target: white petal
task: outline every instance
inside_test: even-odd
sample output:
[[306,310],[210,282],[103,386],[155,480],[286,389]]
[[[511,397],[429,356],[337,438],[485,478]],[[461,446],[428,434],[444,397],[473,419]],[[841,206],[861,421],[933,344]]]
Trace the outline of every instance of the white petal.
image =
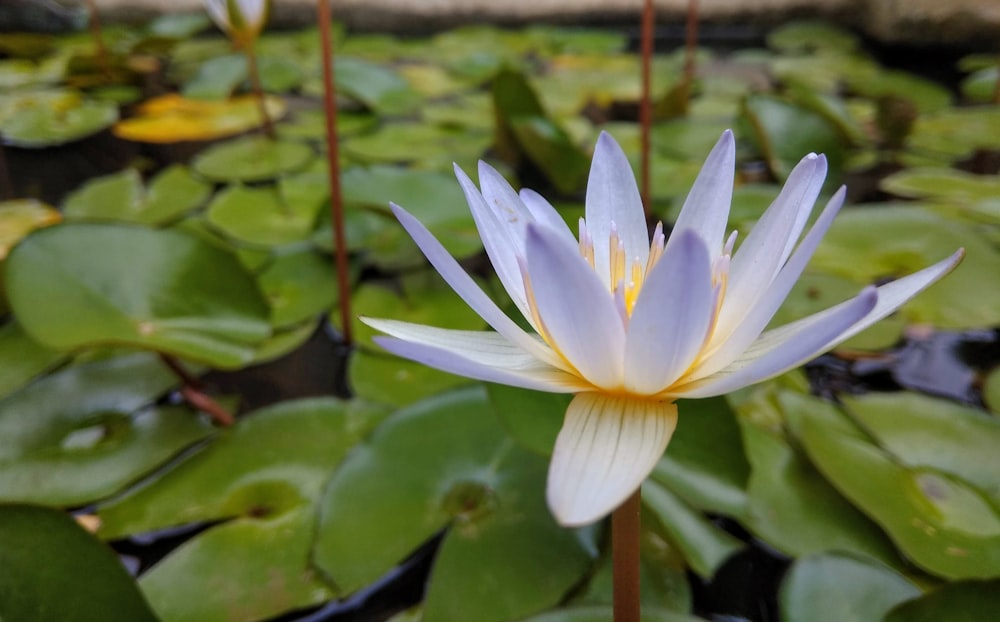
[[571,241],[575,242],[576,240],[571,230],[564,219],[552,205],[538,193],[529,189],[522,189],[520,192],[520,197],[524,204],[531,214],[535,222],[560,232]]
[[586,261],[579,254],[577,248],[556,232],[537,225],[529,225],[527,232],[527,266],[538,312],[552,347],[559,351],[581,375],[596,386],[605,389],[621,388],[625,337],[623,325],[610,294]]
[[216,24],[220,28],[225,31],[230,30],[230,24],[226,0],[203,0],[203,3],[210,17]]
[[568,409],[563,426],[557,438],[548,474],[547,491],[548,504],[557,521],[564,526],[577,526],[592,523],[613,511],[639,487],[661,457],[676,426],[677,409],[675,404],[593,393],[582,393],[574,397]]
[[517,239],[517,233],[510,228],[510,223],[499,219],[494,211],[489,207],[480,191],[462,170],[456,164],[455,172],[466,198],[487,254],[502,284],[521,313],[530,320],[523,283],[517,257],[523,250],[523,240]]
[[685,201],[673,229],[673,235],[687,229],[695,231],[708,245],[710,256],[713,260],[721,254],[732,197],[735,168],[735,141],[731,130],[726,130],[722,135],[708,156]]
[[[821,349],[825,351],[850,338],[893,312],[919,293],[950,272],[960,263],[965,253],[964,249],[960,249],[950,257],[920,271],[877,287],[878,301],[874,308],[862,319],[837,336],[828,344]],[[803,319],[768,332],[782,334],[787,331],[795,331],[801,323],[815,321],[824,322],[829,314],[833,314],[851,301],[845,302]]]
[[630,263],[638,257],[640,265],[645,267],[649,252],[649,236],[642,204],[634,174],[626,156],[616,141],[605,131],[598,138],[588,180],[585,202],[585,220],[594,242],[595,269],[606,289],[610,290],[610,262],[608,241],[613,223],[624,246],[626,259]]
[[505,179],[493,167],[480,160],[478,169],[481,192],[487,206],[509,233],[511,242],[516,247],[518,254],[523,255],[524,249],[524,229],[533,218],[519,196]]
[[655,394],[667,387],[685,372],[703,346],[712,317],[714,300],[709,254],[702,239],[691,230],[680,233],[678,242],[667,248],[665,254],[648,275],[633,309],[627,331],[625,357],[625,383],[628,391],[640,394]]
[[374,338],[376,343],[391,353],[449,373],[474,379],[547,392],[570,393],[581,391],[582,385],[576,377],[539,362],[536,368],[522,368],[516,369],[494,366],[478,360],[473,360],[456,352],[420,343],[405,341],[396,338],[379,336]]
[[391,209],[399,221],[435,269],[463,301],[472,309],[483,318],[486,323],[507,339],[535,357],[553,364],[557,362],[548,348],[543,346],[511,320],[479,287],[457,262],[419,221],[401,207],[392,204]]
[[539,365],[544,363],[515,345],[498,333],[485,331],[473,331],[449,329],[393,320],[361,317],[362,322],[390,336],[406,341],[424,344],[459,354],[473,361],[495,367],[511,369],[536,369]]
[[825,157],[812,155],[803,159],[793,170],[780,194],[762,216],[733,257],[726,295],[740,303],[723,306],[715,332],[720,338],[725,339],[745,315],[749,307],[753,306],[770,285],[789,255],[799,237],[822,187],[826,175],[827,165]]
[[[730,364],[762,333],[788,295],[843,204],[846,191],[842,186],[829,201],[809,232],[765,292],[756,299],[740,299],[727,293],[723,305],[734,307],[733,312],[744,315],[730,335],[714,334],[708,348],[717,348],[691,373],[694,380],[717,372]],[[783,245],[783,239],[778,244]]]
[[869,314],[876,306],[878,295],[874,287],[869,287],[856,297],[821,314],[814,315],[787,327],[766,333],[751,345],[737,360],[718,372],[688,385],[680,386],[670,393],[672,397],[697,398],[721,395],[781,374],[808,361],[831,347],[835,339]]

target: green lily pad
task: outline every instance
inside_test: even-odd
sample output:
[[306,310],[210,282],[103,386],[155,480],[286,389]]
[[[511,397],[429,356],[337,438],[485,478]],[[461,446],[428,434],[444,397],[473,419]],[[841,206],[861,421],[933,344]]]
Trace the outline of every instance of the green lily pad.
[[112,220],[152,225],[163,224],[199,206],[209,195],[211,188],[191,175],[187,168],[180,165],[172,165],[153,178],[147,189],[143,184],[141,175],[134,169],[127,169],[119,173],[91,180],[66,198],[63,208],[67,220]]
[[[646,513],[642,519],[640,537],[642,545],[640,552],[640,601],[643,614],[656,610],[669,615],[677,615],[692,610],[692,594],[684,560],[666,541],[658,521]],[[584,589],[574,596],[567,611],[583,609],[598,610],[603,607],[612,607],[614,598],[614,570],[612,556],[606,553],[599,561]],[[612,619],[609,614],[603,620]]]
[[913,468],[926,466],[953,474],[976,486],[1000,501],[1000,471],[994,465],[995,448],[1000,447],[1000,421],[981,411],[947,401],[909,392],[884,394],[874,393],[859,397],[843,396],[843,401],[846,409],[875,441],[905,466]]
[[215,196],[208,208],[206,216],[210,224],[230,237],[245,243],[261,246],[274,246],[303,241],[309,238],[314,228],[319,212],[327,201],[329,192],[325,177],[305,174],[281,179],[276,186],[268,187],[251,187],[235,185],[227,188]]
[[927,467],[909,467],[899,463],[870,441],[866,433],[837,412],[835,408],[811,409],[808,417],[802,417],[800,438],[810,458],[829,480],[849,499],[885,529],[906,556],[915,564],[933,574],[950,579],[995,577],[1000,571],[1000,513],[983,492],[967,482],[942,471]]
[[834,187],[838,182],[839,173],[844,157],[844,149],[841,136],[836,127],[824,116],[814,111],[770,95],[751,95],[744,101],[744,114],[749,123],[752,139],[760,150],[772,172],[779,180],[783,180],[797,163],[809,153],[824,153],[827,157],[831,173],[827,180],[827,186]]
[[680,416],[678,426],[663,457],[656,466],[651,477],[689,504],[700,510],[741,518],[745,515],[747,504],[746,487],[750,472],[750,466],[745,455],[735,415],[723,397],[699,400],[683,400],[678,405]]
[[248,73],[246,56],[242,54],[230,54],[208,59],[199,66],[198,71],[181,87],[181,93],[185,98],[197,99],[220,100],[228,97],[247,79]]
[[88,533],[63,511],[25,505],[0,505],[0,565],[5,569],[0,575],[0,617],[6,620],[58,620],[68,622],[86,622],[97,617],[107,622],[154,622],[158,620],[113,552]]
[[781,619],[786,622],[809,620],[816,622],[864,622],[879,620],[897,604],[920,595],[920,589],[904,577],[884,566],[841,555],[812,555],[801,558],[794,563],[782,583],[780,593]]
[[105,343],[122,343],[153,349],[223,367],[239,367],[251,358],[255,345],[269,335],[268,310],[254,280],[230,254],[189,235],[175,231],[160,231],[121,225],[75,224],[41,229],[22,241],[6,260],[6,283],[10,304],[28,335],[42,344],[55,349],[68,349]]
[[825,50],[837,52],[850,52],[858,48],[860,44],[860,40],[858,36],[849,31],[822,21],[796,21],[776,28],[767,34],[767,43],[770,48],[788,53],[800,53],[821,50]]
[[[526,618],[521,622],[606,622],[613,618],[613,607],[587,606],[561,609]],[[704,622],[700,618],[670,611],[658,610],[652,610],[644,608],[640,616],[640,622]]]
[[271,324],[276,327],[286,327],[296,324],[327,311],[337,299],[335,274],[330,259],[311,251],[303,251],[280,256],[261,273],[259,280],[261,287],[271,307]]
[[968,210],[973,216],[986,217],[985,221],[1000,225],[1000,210],[990,219],[990,213],[980,208],[983,202],[992,200],[1000,194],[1000,176],[992,175],[977,175],[950,168],[934,168],[927,167],[904,169],[881,180],[879,186],[885,191],[903,197],[923,199],[951,203]]
[[491,136],[488,131],[449,127],[419,122],[394,122],[383,125],[378,131],[352,137],[344,141],[342,148],[344,153],[363,163],[370,164],[410,163],[418,164],[425,169],[451,172],[454,161],[464,165],[477,161],[490,146]]
[[420,96],[412,89],[404,78],[388,67],[349,56],[337,56],[334,75],[338,92],[351,97],[359,101],[371,110],[381,115],[394,115],[408,112],[420,103]]
[[199,154],[192,163],[193,170],[211,181],[232,182],[243,182],[267,180],[305,168],[314,157],[314,151],[308,146],[298,142],[276,141],[260,136],[248,136],[223,143],[212,147]]
[[50,349],[34,341],[24,332],[17,320],[8,322],[0,326],[0,399],[4,398],[40,374],[58,365],[68,357],[65,353]]
[[149,404],[178,381],[153,354],[136,353],[97,359],[68,367],[34,383],[0,401],[0,432],[5,440],[0,452],[0,499],[60,505],[81,505],[112,494],[168,459],[181,449],[209,433],[211,428],[180,409],[144,412],[132,417],[132,413]]
[[415,362],[375,352],[360,349],[352,352],[348,365],[348,378],[353,392],[360,397],[379,401],[400,407],[437,394],[445,390],[472,382],[466,378],[437,370]]
[[966,158],[979,149],[1000,149],[1000,108],[993,106],[978,106],[980,107],[957,108],[941,111],[931,115],[923,115],[917,119],[906,145],[911,152],[931,154],[950,161]]
[[[796,556],[827,551],[846,551],[877,559],[891,565],[898,565],[897,557],[879,528],[847,501],[799,451],[795,450],[783,436],[758,426],[747,419],[756,417],[751,411],[740,420],[744,443],[752,469],[747,491],[749,501],[747,527],[757,535],[782,552]],[[806,413],[811,417],[814,411],[833,407],[821,401],[785,391],[778,394],[779,414]],[[750,401],[741,406],[741,414],[761,407]]]
[[995,579],[990,581],[967,581],[947,583],[918,598],[903,603],[896,607],[884,618],[885,622],[977,622],[990,619],[1000,608],[1000,580]]
[[21,109],[5,118],[0,126],[0,133],[5,144],[26,148],[41,148],[59,145],[75,141],[97,133],[114,125],[118,118],[118,110],[115,103],[81,100],[60,108],[50,107],[34,107]]
[[518,448],[488,411],[489,405],[482,387],[471,387],[426,400],[396,413],[376,430],[370,441],[357,448],[334,475],[325,492],[314,556],[315,563],[348,594],[374,581],[438,531],[450,524],[435,560],[425,597],[423,619],[427,621],[465,619],[472,610],[482,622],[516,619],[556,605],[589,567],[592,558],[576,534],[557,527],[544,502],[545,459]]
[[347,402],[324,397],[287,402],[247,415],[205,447],[147,485],[99,508],[101,537],[114,538],[192,522],[225,520],[184,543],[140,578],[140,585],[163,620],[216,619],[259,619],[325,601],[334,591],[313,572],[308,552],[315,530],[315,500],[329,475],[346,453],[386,415],[385,408],[356,400]]
[[996,367],[987,376],[983,384],[983,399],[985,403],[995,415],[1000,415],[1000,367]]
[[981,68],[965,77],[960,84],[960,89],[963,96],[966,100],[977,103],[985,104],[991,102],[995,91],[997,87],[997,81],[1000,80],[1000,70],[997,66]]
[[744,543],[711,523],[697,510],[693,508],[676,495],[653,480],[648,480],[642,484],[642,499],[645,506],[658,521],[674,545],[681,551],[689,566],[695,573],[704,578],[711,578],[717,569],[732,555],[744,547]]
[[[284,139],[297,140],[306,140],[321,143],[326,141],[325,112],[321,110],[304,110],[295,112],[295,116],[284,121],[276,128],[279,136]],[[353,112],[338,110],[337,115],[337,136],[343,138],[368,131],[376,127],[378,123],[378,117],[368,112]]]
[[154,18],[147,26],[147,32],[153,36],[181,40],[190,38],[208,28],[212,22],[204,11],[188,13],[165,13]]
[[964,328],[990,326],[1000,322],[1000,289],[982,287],[983,275],[1000,274],[1000,253],[970,224],[941,216],[917,207],[905,205],[869,206],[843,209],[817,250],[812,260],[810,269],[851,279],[863,286],[887,278],[897,278],[921,269],[950,255],[963,246],[967,252],[965,260],[954,272],[904,306],[899,312],[908,322],[927,322],[943,328]]
[[306,342],[318,330],[321,318],[314,318],[289,327],[275,330],[271,337],[258,346],[251,363],[253,365],[272,361],[291,353]]
[[551,455],[558,433],[562,426],[564,416],[572,398],[569,394],[546,393],[491,383],[486,386],[494,410],[509,434],[526,448],[544,456]]

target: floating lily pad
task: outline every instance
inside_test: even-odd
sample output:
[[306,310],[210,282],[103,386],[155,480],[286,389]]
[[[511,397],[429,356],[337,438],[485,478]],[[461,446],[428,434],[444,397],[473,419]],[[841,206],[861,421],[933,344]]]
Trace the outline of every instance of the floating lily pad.
[[988,619],[1000,609],[1000,580],[995,579],[990,581],[965,581],[944,584],[919,597],[901,604],[895,608],[884,618],[885,622],[977,622]]
[[154,622],[159,619],[151,610],[125,569],[112,551],[88,533],[63,511],[24,505],[0,505],[0,565],[4,570],[0,575],[0,616],[6,620],[58,620],[66,622],[85,622],[97,616],[105,622]]
[[965,260],[954,272],[905,305],[899,312],[908,322],[928,322],[943,328],[964,328],[990,326],[1000,322],[1000,288],[981,287],[983,275],[1000,274],[1000,253],[970,224],[941,216],[917,207],[907,205],[871,206],[845,209],[840,213],[812,258],[811,269],[852,279],[861,286],[889,278],[897,278],[921,269],[950,255],[963,246],[967,252]]
[[920,589],[909,580],[886,567],[846,556],[829,554],[806,556],[796,561],[783,580],[780,592],[781,619],[786,622],[809,620],[816,622],[857,622],[879,620],[896,605],[920,595]]
[[33,230],[59,223],[62,217],[59,211],[34,199],[15,199],[0,202],[0,260],[5,259],[12,247]]
[[349,96],[359,101],[371,110],[381,114],[400,114],[411,110],[420,103],[420,96],[411,88],[406,80],[388,67],[349,56],[337,56],[335,68],[335,78],[338,92]]
[[[192,141],[209,141],[236,135],[261,126],[262,122],[257,100],[252,96],[241,96],[222,101],[212,101],[188,99],[176,94],[169,94],[149,100],[137,108],[135,116],[117,123],[114,128],[115,135],[126,140],[149,143],[172,143]],[[270,118],[275,121],[285,114],[286,105],[282,99],[269,95],[266,99],[266,107]]]
[[247,78],[248,73],[246,56],[242,54],[231,54],[208,59],[201,64],[196,72],[181,88],[182,97],[193,99],[212,100],[223,100],[230,96]]
[[927,466],[910,467],[899,463],[869,440],[866,433],[837,412],[834,407],[822,409],[814,408],[801,421],[801,441],[810,458],[830,481],[847,497],[886,530],[905,555],[917,565],[933,574],[950,579],[995,577],[1000,571],[1000,513],[984,492],[968,482],[943,471]]
[[[321,110],[298,110],[293,117],[284,121],[276,128],[279,136],[284,139],[296,139],[312,141],[323,143],[326,139],[325,112]],[[341,138],[361,133],[373,129],[378,123],[378,118],[373,114],[366,112],[353,112],[338,110],[337,115],[337,135]]]
[[189,235],[175,231],[161,231],[118,225],[74,224],[39,230],[20,243],[7,259],[6,284],[11,305],[27,333],[42,344],[60,350],[107,343],[122,343],[158,350],[221,367],[238,367],[251,358],[255,346],[269,335],[268,310],[254,280],[230,254]]
[[215,196],[207,211],[207,220],[213,227],[242,242],[263,246],[286,244],[307,239],[313,231],[320,210],[326,202],[329,191],[324,178],[311,175],[301,175],[281,179],[277,185],[270,187],[231,186]]
[[67,354],[46,347],[33,340],[25,333],[17,321],[13,319],[0,326],[0,399],[4,398],[43,372],[56,366],[67,359]]
[[191,522],[227,521],[187,541],[140,578],[140,585],[157,612],[166,620],[213,619],[262,619],[329,599],[334,591],[311,570],[309,548],[315,529],[315,501],[325,480],[349,450],[385,416],[384,408],[361,402],[319,398],[287,402],[246,416],[211,443],[146,486],[99,508],[101,537],[114,538]]
[[476,160],[489,148],[491,136],[487,131],[470,131],[465,129],[444,127],[425,123],[396,122],[387,124],[374,132],[353,137],[345,141],[342,147],[345,153],[364,163],[372,164],[389,163],[420,163],[422,168],[450,172],[453,162],[465,163]]
[[914,198],[922,198],[952,205],[973,218],[1000,225],[1000,208],[989,208],[1000,194],[1000,175],[977,175],[950,168],[934,168],[926,167],[904,169],[880,180],[880,188],[898,196]]
[[992,67],[986,67],[978,70],[963,79],[960,86],[960,89],[964,98],[970,101],[978,103],[990,103],[997,88],[997,81],[1000,80],[1000,69],[996,65]]
[[46,107],[23,108],[6,117],[0,125],[0,132],[4,143],[24,148],[41,148],[65,144],[97,133],[113,125],[118,119],[118,109],[114,103],[85,100],[81,99],[62,108]]
[[258,346],[253,358],[251,364],[259,364],[269,362],[289,354],[305,343],[318,330],[321,319],[317,318],[304,321],[297,325],[275,330],[271,337]]
[[332,306],[337,298],[335,274],[330,259],[311,251],[304,251],[278,257],[261,275],[259,281],[262,289],[271,307],[271,323],[276,327],[288,327],[325,312]]
[[980,107],[958,108],[941,111],[932,115],[923,115],[917,119],[906,145],[910,152],[935,155],[948,161],[958,160],[969,156],[979,149],[1000,149],[1000,108],[993,106],[978,106]]
[[415,362],[388,355],[380,352],[375,353],[359,349],[351,354],[348,366],[348,379],[353,392],[360,397],[383,402],[396,406],[404,406],[454,387],[470,383],[469,379],[437,370]]
[[298,142],[276,141],[261,136],[248,136],[214,146],[199,154],[192,163],[192,168],[199,174],[212,181],[235,182],[260,181],[274,178],[280,175],[303,169],[314,157],[314,152],[310,147]]
[[800,54],[806,52],[821,50],[840,52],[850,52],[858,48],[860,41],[858,36],[849,31],[822,21],[797,21],[776,28],[767,34],[767,43],[769,47],[783,52]]
[[212,428],[182,409],[147,411],[132,417],[133,412],[152,402],[178,381],[154,355],[137,353],[100,359],[68,367],[36,382],[0,402],[0,430],[5,441],[0,452],[0,499],[68,506],[81,505],[110,495],[167,460],[180,450],[210,433]]
[[127,169],[119,173],[91,180],[69,196],[62,207],[65,215],[68,220],[112,220],[154,225],[168,222],[197,207],[206,199],[212,189],[207,184],[193,177],[187,168],[180,165],[171,165],[151,180],[148,188],[144,186],[141,175],[134,169]]
[[314,556],[317,565],[348,594],[372,582],[445,526],[451,525],[444,536],[427,586],[423,616],[426,621],[463,619],[473,610],[482,622],[516,619],[552,607],[581,578],[592,558],[574,532],[557,527],[544,502],[545,459],[518,448],[489,412],[489,405],[482,387],[472,387],[426,400],[396,413],[376,430],[370,441],[356,449],[334,475],[325,492]]
[[[605,622],[613,618],[613,608],[596,606],[565,608],[524,619],[523,622]],[[654,610],[643,608],[640,618],[640,622],[703,622],[700,618],[670,611]]]
[[547,393],[489,383],[487,389],[493,409],[510,435],[525,447],[544,456],[551,455],[558,433],[561,429],[565,413],[573,396],[565,394]]

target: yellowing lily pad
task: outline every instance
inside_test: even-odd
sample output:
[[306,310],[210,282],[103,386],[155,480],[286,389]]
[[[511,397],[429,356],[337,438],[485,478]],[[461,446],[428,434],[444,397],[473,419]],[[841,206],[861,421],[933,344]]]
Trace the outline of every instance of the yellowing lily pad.
[[5,259],[12,247],[26,235],[36,229],[59,223],[62,217],[59,211],[36,200],[30,199],[18,199],[0,202],[0,260]]
[[[208,141],[235,135],[260,127],[262,123],[257,101],[253,96],[242,96],[222,101],[210,101],[187,99],[175,93],[148,100],[136,110],[136,116],[117,123],[114,128],[115,135],[126,140],[149,143],[166,143]],[[284,100],[274,96],[266,96],[266,106],[270,119],[275,120],[284,115],[286,108]]]

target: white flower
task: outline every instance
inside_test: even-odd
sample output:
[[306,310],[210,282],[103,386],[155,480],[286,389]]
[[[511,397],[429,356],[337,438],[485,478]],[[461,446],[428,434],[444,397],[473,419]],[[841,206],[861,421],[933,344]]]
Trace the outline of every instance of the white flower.
[[455,168],[489,257],[504,287],[536,334],[521,329],[494,304],[419,221],[394,204],[392,210],[431,263],[455,291],[494,331],[458,331],[388,320],[363,319],[389,336],[376,338],[379,344],[397,355],[470,378],[545,391],[575,393],[554,448],[547,484],[548,505],[563,525],[585,525],[609,513],[637,489],[664,452],[676,424],[676,399],[716,396],[768,379],[802,364],[881,319],[955,267],[964,254],[962,250],[929,268],[879,287],[866,287],[857,297],[794,323],[765,331],[844,202],[845,192],[840,188],[798,244],[828,169],[824,156],[809,154],[790,174],[783,190],[734,254],[735,233],[725,236],[736,159],[733,135],[727,130],[709,155],[666,242],[659,224],[650,239],[634,175],[620,146],[605,132],[598,140],[588,182],[585,209],[577,240],[554,208],[533,190],[514,191],[491,166],[479,163],[480,191],[460,169]]
[[238,43],[243,44],[249,43],[257,38],[268,18],[271,5],[271,0],[202,0],[209,15],[216,24]]

